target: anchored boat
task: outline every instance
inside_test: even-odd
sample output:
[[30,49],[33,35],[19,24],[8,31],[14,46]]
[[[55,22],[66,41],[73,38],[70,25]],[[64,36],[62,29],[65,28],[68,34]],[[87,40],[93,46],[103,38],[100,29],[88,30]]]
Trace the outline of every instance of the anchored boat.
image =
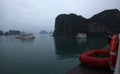
[[86,38],[87,35],[84,33],[78,33],[76,36],[76,38]]
[[18,36],[15,38],[24,39],[35,39],[35,36],[32,34],[22,34]]

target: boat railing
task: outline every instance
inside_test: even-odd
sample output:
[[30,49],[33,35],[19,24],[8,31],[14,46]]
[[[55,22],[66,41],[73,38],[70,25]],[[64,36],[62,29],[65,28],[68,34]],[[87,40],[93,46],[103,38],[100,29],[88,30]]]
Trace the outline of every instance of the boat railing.
[[120,74],[120,33],[119,35],[119,42],[118,55],[117,60],[115,68],[114,74]]

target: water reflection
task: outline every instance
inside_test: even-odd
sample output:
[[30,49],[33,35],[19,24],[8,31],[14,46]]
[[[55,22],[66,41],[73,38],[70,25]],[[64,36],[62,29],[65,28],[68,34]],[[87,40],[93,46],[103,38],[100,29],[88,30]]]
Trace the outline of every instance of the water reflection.
[[108,43],[107,36],[105,35],[89,35],[85,38],[81,39],[68,38],[60,37],[54,37],[54,40],[56,53],[59,58],[59,59],[70,58],[76,58],[74,57],[80,56],[78,55],[84,52],[92,49],[99,49],[105,47]]
[[17,39],[20,41],[24,43],[33,43],[34,41],[34,39]]
[[86,39],[82,40],[83,39],[78,39],[68,38],[58,37],[54,37],[55,47],[56,53],[60,59],[67,58],[73,58],[77,56],[78,56],[78,54],[84,51],[85,48],[86,50],[86,44],[87,46],[86,41]]
[[87,45],[88,49],[100,49],[105,47],[108,43],[108,39],[107,35],[87,35]]
[[16,41],[15,38],[15,36],[0,36],[0,41],[2,44],[13,41],[13,42]]

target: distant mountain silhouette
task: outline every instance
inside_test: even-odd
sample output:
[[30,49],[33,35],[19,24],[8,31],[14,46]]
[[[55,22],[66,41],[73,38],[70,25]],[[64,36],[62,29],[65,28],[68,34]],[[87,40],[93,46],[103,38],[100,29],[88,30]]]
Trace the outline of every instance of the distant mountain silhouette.
[[9,32],[5,32],[4,36],[5,35],[9,35]]
[[21,32],[16,30],[9,30],[9,35],[17,35],[21,34]]
[[112,9],[110,10],[106,10],[100,13],[99,13],[88,19],[85,18],[81,16],[79,16],[75,14],[61,14],[56,17],[55,22],[55,27],[54,34],[52,35],[57,36],[75,36],[79,33],[99,34],[108,33],[119,33],[120,31],[120,11],[116,9]]
[[3,31],[0,30],[0,35],[3,35],[4,34]]
[[48,34],[48,32],[44,30],[40,31],[40,34]]
[[5,32],[4,34],[4,32],[0,30],[0,35],[20,35],[22,33],[20,31],[16,30],[9,30],[9,32]]

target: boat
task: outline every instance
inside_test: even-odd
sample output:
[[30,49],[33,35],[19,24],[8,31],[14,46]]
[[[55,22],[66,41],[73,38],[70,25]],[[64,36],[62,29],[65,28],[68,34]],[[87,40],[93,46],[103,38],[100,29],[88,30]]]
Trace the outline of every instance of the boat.
[[78,33],[76,36],[76,38],[86,38],[87,35],[84,33]]
[[92,67],[105,68],[109,68],[113,71],[115,67],[117,56],[118,49],[119,39],[117,35],[113,35],[110,45],[110,48],[106,50],[105,49],[101,49],[91,50],[81,54],[79,57],[80,62],[86,65],[87,66]]
[[22,34],[18,36],[15,38],[24,39],[35,39],[35,36],[32,34]]

